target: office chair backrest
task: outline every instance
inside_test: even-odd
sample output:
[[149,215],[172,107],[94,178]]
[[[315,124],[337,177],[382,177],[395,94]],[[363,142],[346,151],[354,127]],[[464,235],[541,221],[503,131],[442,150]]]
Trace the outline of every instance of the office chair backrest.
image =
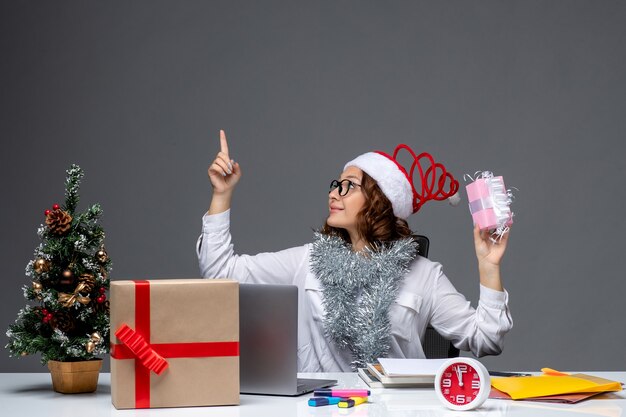
[[[459,357],[460,351],[452,343],[440,335],[432,326],[428,325],[423,342],[423,348],[427,359],[437,359]],[[428,257],[429,245],[429,240],[426,236],[420,235],[413,235],[418,244],[418,254],[423,257]]]
[[424,352],[427,359],[438,359],[459,357],[460,353],[459,349],[454,346],[451,342],[440,335],[432,326],[428,325],[426,331],[424,338],[423,345]]
[[427,258],[428,257],[429,245],[429,240],[426,236],[420,235],[413,235],[413,237],[418,244],[418,254],[423,257]]

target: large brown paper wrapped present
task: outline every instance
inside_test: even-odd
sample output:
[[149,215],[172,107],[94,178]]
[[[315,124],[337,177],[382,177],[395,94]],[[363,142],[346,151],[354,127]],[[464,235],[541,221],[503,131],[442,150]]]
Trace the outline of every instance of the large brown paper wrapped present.
[[111,314],[111,390],[113,405],[117,408],[145,408],[222,405],[239,405],[239,316],[238,283],[230,280],[176,279],[177,280],[111,281],[110,308]]

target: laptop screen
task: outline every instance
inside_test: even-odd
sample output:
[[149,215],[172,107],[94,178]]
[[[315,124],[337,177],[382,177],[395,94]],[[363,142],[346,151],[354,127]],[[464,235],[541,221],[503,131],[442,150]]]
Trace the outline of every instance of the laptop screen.
[[274,285],[240,284],[240,377],[242,393],[260,393],[282,395],[294,395],[297,384],[297,337],[298,315],[298,288],[292,285]]

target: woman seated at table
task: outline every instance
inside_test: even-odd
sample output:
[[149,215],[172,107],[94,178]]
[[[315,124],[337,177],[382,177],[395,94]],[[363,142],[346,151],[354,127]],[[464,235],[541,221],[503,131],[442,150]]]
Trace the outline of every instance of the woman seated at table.
[[[421,341],[429,323],[460,350],[468,350],[477,356],[500,354],[504,336],[513,326],[508,304],[508,294],[503,288],[500,275],[500,263],[506,249],[508,233],[496,242],[490,241],[488,232],[481,232],[476,225],[473,231],[480,283],[480,300],[474,309],[463,295],[457,292],[443,272],[441,265],[418,255],[417,245],[405,220],[431,198],[439,200],[456,192],[459,183],[449,174],[443,174],[436,183],[440,189],[433,196],[423,197],[418,194],[408,173],[393,156],[378,152],[368,152],[347,163],[338,179],[332,181],[328,198],[329,216],[311,243],[273,253],[252,255],[235,255],[229,229],[231,200],[234,190],[242,175],[241,166],[230,157],[225,133],[220,131],[221,149],[207,170],[213,192],[209,210],[203,217],[202,233],[197,241],[197,253],[202,276],[207,278],[226,277],[245,283],[298,285],[299,291],[298,369],[302,372],[350,371],[380,357],[425,358]],[[446,178],[457,185],[446,194],[443,189]],[[283,201],[284,210],[294,209],[291,202]],[[399,150],[407,150],[419,161],[411,149],[402,144]],[[430,173],[419,170],[425,179]]]

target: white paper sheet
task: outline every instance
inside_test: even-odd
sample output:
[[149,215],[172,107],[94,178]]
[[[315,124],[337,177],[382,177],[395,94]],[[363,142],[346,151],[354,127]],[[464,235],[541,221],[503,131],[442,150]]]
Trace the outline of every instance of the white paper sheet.
[[422,375],[435,375],[439,369],[448,359],[406,359],[384,358],[377,359],[384,369],[385,373],[390,376]]

